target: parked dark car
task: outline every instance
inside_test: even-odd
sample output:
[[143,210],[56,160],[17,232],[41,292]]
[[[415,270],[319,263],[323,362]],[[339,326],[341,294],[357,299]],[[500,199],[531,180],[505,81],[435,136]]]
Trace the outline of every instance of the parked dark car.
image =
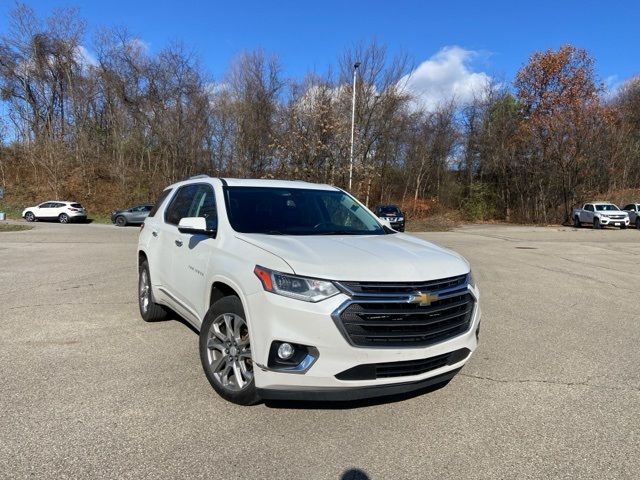
[[375,207],[374,212],[379,218],[389,221],[393,229],[401,232],[405,232],[405,217],[399,207],[395,205],[379,205]]
[[142,204],[130,208],[116,211],[111,213],[111,222],[118,226],[125,226],[131,224],[142,224],[154,206],[151,204]]

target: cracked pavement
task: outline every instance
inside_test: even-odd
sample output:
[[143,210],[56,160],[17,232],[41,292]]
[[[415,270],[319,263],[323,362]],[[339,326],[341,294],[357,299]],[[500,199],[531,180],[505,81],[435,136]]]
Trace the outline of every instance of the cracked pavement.
[[196,334],[178,319],[152,324],[143,323],[137,312],[135,250],[138,229],[96,225],[37,223],[32,231],[0,233],[0,478],[290,478],[313,479],[366,478],[349,469],[359,469],[371,479],[637,478],[640,467],[640,332],[637,297],[640,231],[575,229],[562,227],[468,226],[449,232],[416,234],[462,253],[469,259],[481,289],[483,314],[480,348],[458,376],[444,388],[413,395],[349,404],[279,402],[247,408],[230,405],[215,395],[200,369]]

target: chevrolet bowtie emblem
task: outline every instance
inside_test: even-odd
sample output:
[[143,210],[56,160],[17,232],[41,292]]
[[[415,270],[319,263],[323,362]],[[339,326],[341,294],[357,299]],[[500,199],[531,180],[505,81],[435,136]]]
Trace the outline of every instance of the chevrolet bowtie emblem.
[[438,295],[432,295],[428,293],[417,292],[417,293],[412,295],[409,301],[409,303],[419,304],[421,306],[429,306],[433,302],[438,300]]

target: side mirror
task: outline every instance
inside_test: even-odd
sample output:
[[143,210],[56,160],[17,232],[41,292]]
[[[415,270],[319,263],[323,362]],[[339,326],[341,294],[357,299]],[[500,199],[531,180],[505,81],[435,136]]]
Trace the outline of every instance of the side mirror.
[[216,233],[216,230],[211,230],[207,229],[206,219],[202,217],[184,217],[179,221],[178,229],[181,233],[205,235],[209,236],[214,237]]

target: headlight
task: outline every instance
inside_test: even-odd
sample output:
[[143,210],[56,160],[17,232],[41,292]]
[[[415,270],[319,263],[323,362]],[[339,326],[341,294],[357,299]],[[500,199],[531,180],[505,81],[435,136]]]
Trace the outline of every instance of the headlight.
[[404,219],[404,217],[398,217],[397,221],[403,221]]
[[300,300],[310,302],[318,302],[331,297],[339,293],[339,291],[332,282],[328,281],[286,274],[270,270],[256,265],[254,272],[261,282],[265,291]]

